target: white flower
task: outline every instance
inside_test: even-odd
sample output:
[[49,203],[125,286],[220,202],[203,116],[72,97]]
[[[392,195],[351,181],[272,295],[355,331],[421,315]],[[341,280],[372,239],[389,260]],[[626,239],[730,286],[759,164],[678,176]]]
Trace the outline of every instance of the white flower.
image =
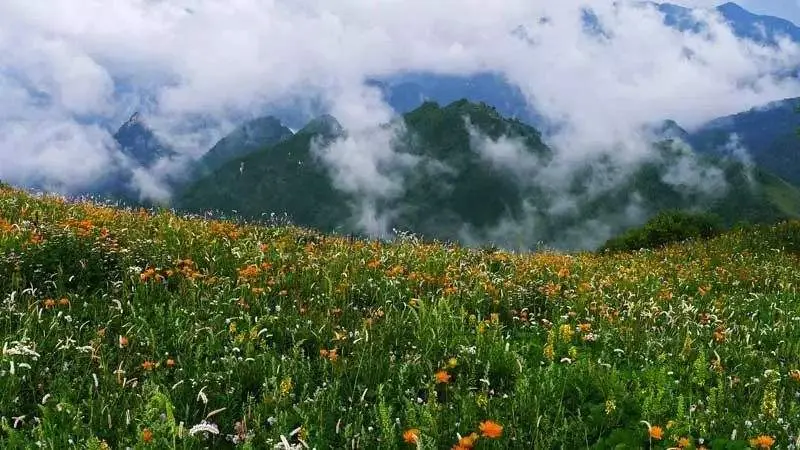
[[217,435],[219,431],[218,427],[214,424],[204,420],[190,428],[189,433],[190,435],[194,435],[201,432],[205,432]]

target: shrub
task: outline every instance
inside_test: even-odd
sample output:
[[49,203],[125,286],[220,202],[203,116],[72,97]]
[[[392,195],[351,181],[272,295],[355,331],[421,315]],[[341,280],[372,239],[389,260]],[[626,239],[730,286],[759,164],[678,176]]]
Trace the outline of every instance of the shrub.
[[602,246],[601,251],[615,252],[657,248],[671,243],[684,241],[690,239],[708,239],[722,231],[721,219],[716,215],[704,213],[694,213],[683,211],[671,210],[659,213],[641,227],[629,230],[620,236],[609,240]]

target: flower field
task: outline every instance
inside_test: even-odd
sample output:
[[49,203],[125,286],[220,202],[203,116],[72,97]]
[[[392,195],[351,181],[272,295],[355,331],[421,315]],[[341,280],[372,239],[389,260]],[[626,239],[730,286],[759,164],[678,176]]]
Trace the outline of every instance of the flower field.
[[712,240],[629,254],[518,254],[418,242],[410,237],[389,244],[322,235],[298,228],[243,225],[183,217],[167,211],[125,210],[0,188],[0,448],[149,448],[484,449],[675,448],[696,449],[797,448],[800,430],[800,223],[739,229]]

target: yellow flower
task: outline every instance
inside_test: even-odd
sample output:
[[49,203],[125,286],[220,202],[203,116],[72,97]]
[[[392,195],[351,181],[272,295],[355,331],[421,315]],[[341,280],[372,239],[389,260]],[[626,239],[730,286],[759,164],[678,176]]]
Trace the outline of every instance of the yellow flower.
[[284,396],[291,392],[291,391],[293,387],[293,383],[291,379],[287,377],[282,380],[280,384],[280,391],[283,396]]
[[554,350],[553,345],[549,344],[544,347],[543,353],[546,358],[551,361],[554,359]]
[[563,324],[560,328],[560,334],[563,341],[567,342],[571,341],[572,338],[574,333],[572,326],[568,324]]

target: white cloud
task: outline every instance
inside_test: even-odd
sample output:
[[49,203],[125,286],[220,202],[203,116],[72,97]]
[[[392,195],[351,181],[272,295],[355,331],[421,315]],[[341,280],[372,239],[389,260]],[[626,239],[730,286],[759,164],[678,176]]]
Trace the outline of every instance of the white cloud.
[[[772,100],[800,95],[797,82],[772,79],[771,70],[800,64],[800,53],[793,45],[775,51],[736,40],[719,22],[711,26],[711,38],[679,33],[663,26],[657,12],[624,2],[566,0],[557,2],[452,0],[154,0],[51,0],[47,2],[4,0],[0,5],[0,98],[5,101],[0,116],[0,135],[14,135],[0,140],[0,178],[22,183],[38,176],[18,167],[45,167],[42,173],[65,187],[96,172],[94,167],[63,162],[109,159],[108,131],[90,123],[99,115],[120,122],[135,108],[144,109],[152,124],[184,153],[197,154],[233,124],[235,117],[260,110],[269,102],[320,94],[346,127],[360,129],[388,120],[387,108],[362,84],[365,77],[410,70],[463,74],[489,69],[502,72],[528,95],[532,104],[548,118],[565,121],[565,132],[553,138],[574,158],[617,144],[623,155],[635,155],[645,147],[630,144],[643,123],[669,117],[686,126]],[[600,41],[581,32],[580,13],[583,6],[592,6],[612,37]],[[185,124],[203,114],[224,128],[198,133]],[[38,133],[43,126],[72,130],[68,146],[55,133]],[[530,45],[510,32],[523,24],[535,45]],[[118,95],[122,85],[132,94]]]

